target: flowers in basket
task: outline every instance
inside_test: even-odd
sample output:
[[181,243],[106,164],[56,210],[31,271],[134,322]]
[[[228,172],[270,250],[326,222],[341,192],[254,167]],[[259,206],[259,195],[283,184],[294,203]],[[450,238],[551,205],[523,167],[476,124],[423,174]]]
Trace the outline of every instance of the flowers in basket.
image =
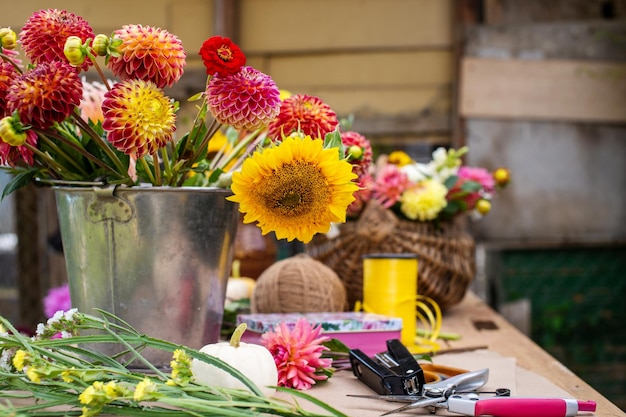
[[[194,186],[232,187],[233,195],[228,199],[239,203],[246,223],[256,222],[265,234],[273,230],[280,239],[309,241],[315,233],[327,231],[331,223],[344,221],[346,208],[352,201],[356,188],[351,164],[346,160],[335,113],[317,97],[296,94],[281,100],[281,92],[271,77],[246,64],[246,55],[230,39],[217,36],[207,39],[198,50],[207,72],[206,87],[188,100],[196,102],[197,114],[189,131],[179,134],[176,115],[180,105],[165,94],[164,89],[173,86],[183,76],[187,55],[181,41],[167,30],[138,24],[126,24],[111,35],[95,34],[85,19],[64,10],[48,9],[32,13],[18,35],[9,28],[0,28],[0,165],[15,175],[4,190],[3,196],[33,181],[46,184],[135,186],[148,184],[173,187]],[[29,62],[23,62],[16,49],[19,45]],[[87,74],[96,74],[100,81],[88,81]],[[106,68],[112,75],[110,80],[105,74]]]
[[395,151],[387,155],[381,155],[375,162],[363,166],[358,181],[360,188],[355,194],[356,200],[348,207],[348,217],[357,218],[369,201],[374,201],[391,210],[402,219],[423,222],[435,222],[453,218],[456,214],[469,212],[478,217],[485,215],[491,210],[491,202],[496,192],[510,182],[510,171],[505,168],[499,168],[492,172],[482,167],[462,166],[462,156],[468,152],[469,148],[451,149],[440,147],[433,152],[432,159],[426,163],[414,162],[409,155],[402,151]]

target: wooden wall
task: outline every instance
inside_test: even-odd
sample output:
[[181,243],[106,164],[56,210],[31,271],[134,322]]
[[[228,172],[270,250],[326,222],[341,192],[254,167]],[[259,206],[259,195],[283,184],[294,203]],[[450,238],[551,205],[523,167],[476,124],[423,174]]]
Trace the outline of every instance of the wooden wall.
[[[181,102],[204,87],[205,75],[197,53],[203,41],[210,36],[224,30],[238,42],[248,57],[248,63],[273,77],[280,88],[296,93],[317,95],[330,105],[341,117],[355,115],[354,127],[375,141],[388,141],[405,144],[416,140],[446,145],[450,139],[450,113],[454,74],[452,15],[452,0],[346,0],[339,1],[329,0],[140,0],[128,1],[114,0],[104,3],[95,3],[76,0],[56,1],[34,0],[4,8],[0,24],[18,29],[33,11],[44,8],[62,8],[84,17],[97,33],[109,33],[124,24],[139,23],[168,29],[182,40],[188,54],[188,64],[184,78],[169,93]],[[190,112],[183,111],[182,123]]]

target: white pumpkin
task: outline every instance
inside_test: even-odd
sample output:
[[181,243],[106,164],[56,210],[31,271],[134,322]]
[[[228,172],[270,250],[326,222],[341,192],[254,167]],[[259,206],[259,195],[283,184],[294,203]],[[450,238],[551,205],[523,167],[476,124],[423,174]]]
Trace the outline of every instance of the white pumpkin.
[[[269,388],[278,384],[278,372],[272,355],[264,346],[255,344],[241,342],[240,339],[246,328],[245,323],[241,323],[235,330],[229,342],[220,342],[203,346],[199,351],[220,359],[237,369],[257,385],[266,396],[272,396],[275,392],[275,388]],[[248,389],[242,382],[225,371],[214,366],[194,358],[191,365],[191,371],[197,380],[215,387],[239,389]]]
[[240,260],[234,260],[232,264],[232,272],[227,282],[226,295],[226,302],[232,302],[244,299],[250,299],[257,281],[249,277],[244,277],[240,276]]

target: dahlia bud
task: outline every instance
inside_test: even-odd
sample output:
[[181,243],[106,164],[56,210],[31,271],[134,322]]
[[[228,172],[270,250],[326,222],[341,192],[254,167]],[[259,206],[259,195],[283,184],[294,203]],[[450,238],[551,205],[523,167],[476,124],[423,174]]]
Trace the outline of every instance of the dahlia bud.
[[69,36],[66,41],[64,47],[63,51],[65,56],[68,60],[71,65],[76,67],[80,66],[85,62],[86,54],[82,44],[82,40],[76,36]]
[[364,153],[362,148],[361,147],[356,145],[353,145],[348,148],[349,159],[352,161],[353,160],[358,160],[362,158],[363,154]]
[[490,212],[491,208],[491,202],[485,199],[481,199],[476,202],[475,208],[481,215],[485,215]]
[[504,168],[499,168],[494,171],[493,176],[493,177],[496,182],[498,186],[503,187],[507,185],[510,181],[510,172],[508,169]]
[[12,146],[19,146],[23,145],[26,141],[27,137],[26,133],[20,128],[16,122],[15,118],[11,116],[7,116],[0,120],[0,140]]
[[93,52],[98,56],[106,56],[110,43],[109,36],[102,34],[97,34],[93,40],[92,45]]
[[16,48],[17,42],[17,36],[15,32],[9,28],[0,28],[0,39],[2,48],[7,48],[5,49],[12,50]]

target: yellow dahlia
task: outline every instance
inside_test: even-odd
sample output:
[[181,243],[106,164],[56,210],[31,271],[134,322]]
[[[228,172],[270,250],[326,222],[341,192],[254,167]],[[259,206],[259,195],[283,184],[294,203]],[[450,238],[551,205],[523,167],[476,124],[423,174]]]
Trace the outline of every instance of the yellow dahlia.
[[265,126],[278,115],[280,108],[280,91],[271,77],[249,66],[244,66],[237,73],[223,77],[217,76],[212,77],[207,87],[207,106],[217,121],[223,124],[232,126],[236,129],[252,130]]
[[56,122],[61,122],[67,118],[79,104],[82,96],[82,86],[79,76],[69,63],[58,61],[51,61],[42,63],[11,81],[6,97],[8,112],[17,111],[22,123],[32,125],[37,128],[45,129],[51,126]]
[[288,136],[295,131],[299,131],[306,135],[323,139],[325,135],[335,130],[339,123],[336,113],[325,103],[318,97],[300,94],[296,94],[285,98],[282,102],[278,116],[269,124],[268,128],[270,137],[275,140],[279,140],[284,136]]
[[171,140],[176,127],[176,120],[174,106],[161,90],[152,83],[139,80],[132,80],[115,84],[111,90],[105,94],[105,98],[102,105],[104,121],[103,128],[107,133],[107,139],[117,149],[129,155],[133,155],[139,158],[148,154],[152,154]]
[[339,158],[339,151],[335,148],[323,148],[323,141],[307,136],[303,138],[287,137],[279,144],[256,152],[244,161],[241,171],[233,173],[232,190],[234,194],[229,200],[240,203],[240,211],[245,213],[244,223],[257,222],[264,235],[274,230],[278,239],[299,240],[307,244],[317,232],[326,233],[329,229],[332,222],[345,222],[347,206],[354,200],[353,194],[357,189],[357,185],[352,181],[357,177],[352,171],[351,164]]
[[412,220],[426,221],[435,219],[441,210],[446,207],[447,203],[446,197],[448,189],[442,184],[436,180],[428,179],[419,183],[418,186],[408,190],[403,193],[400,199],[401,204],[400,209],[403,214]]
[[[94,33],[88,22],[81,17],[67,11],[54,9],[36,11],[27,20],[20,33],[20,39],[25,55],[35,64],[56,60],[67,62],[63,51],[67,37],[76,36],[81,39],[83,43],[88,39],[94,39]],[[80,68],[86,71],[92,63],[91,60],[85,60]]]
[[123,80],[139,79],[145,81],[151,81],[160,88],[171,86],[181,78],[186,62],[186,54],[181,41],[174,35],[163,29],[134,24],[132,25],[125,25],[120,29],[114,32],[114,38],[122,41],[116,51],[120,56],[111,55],[108,66],[116,76]]

